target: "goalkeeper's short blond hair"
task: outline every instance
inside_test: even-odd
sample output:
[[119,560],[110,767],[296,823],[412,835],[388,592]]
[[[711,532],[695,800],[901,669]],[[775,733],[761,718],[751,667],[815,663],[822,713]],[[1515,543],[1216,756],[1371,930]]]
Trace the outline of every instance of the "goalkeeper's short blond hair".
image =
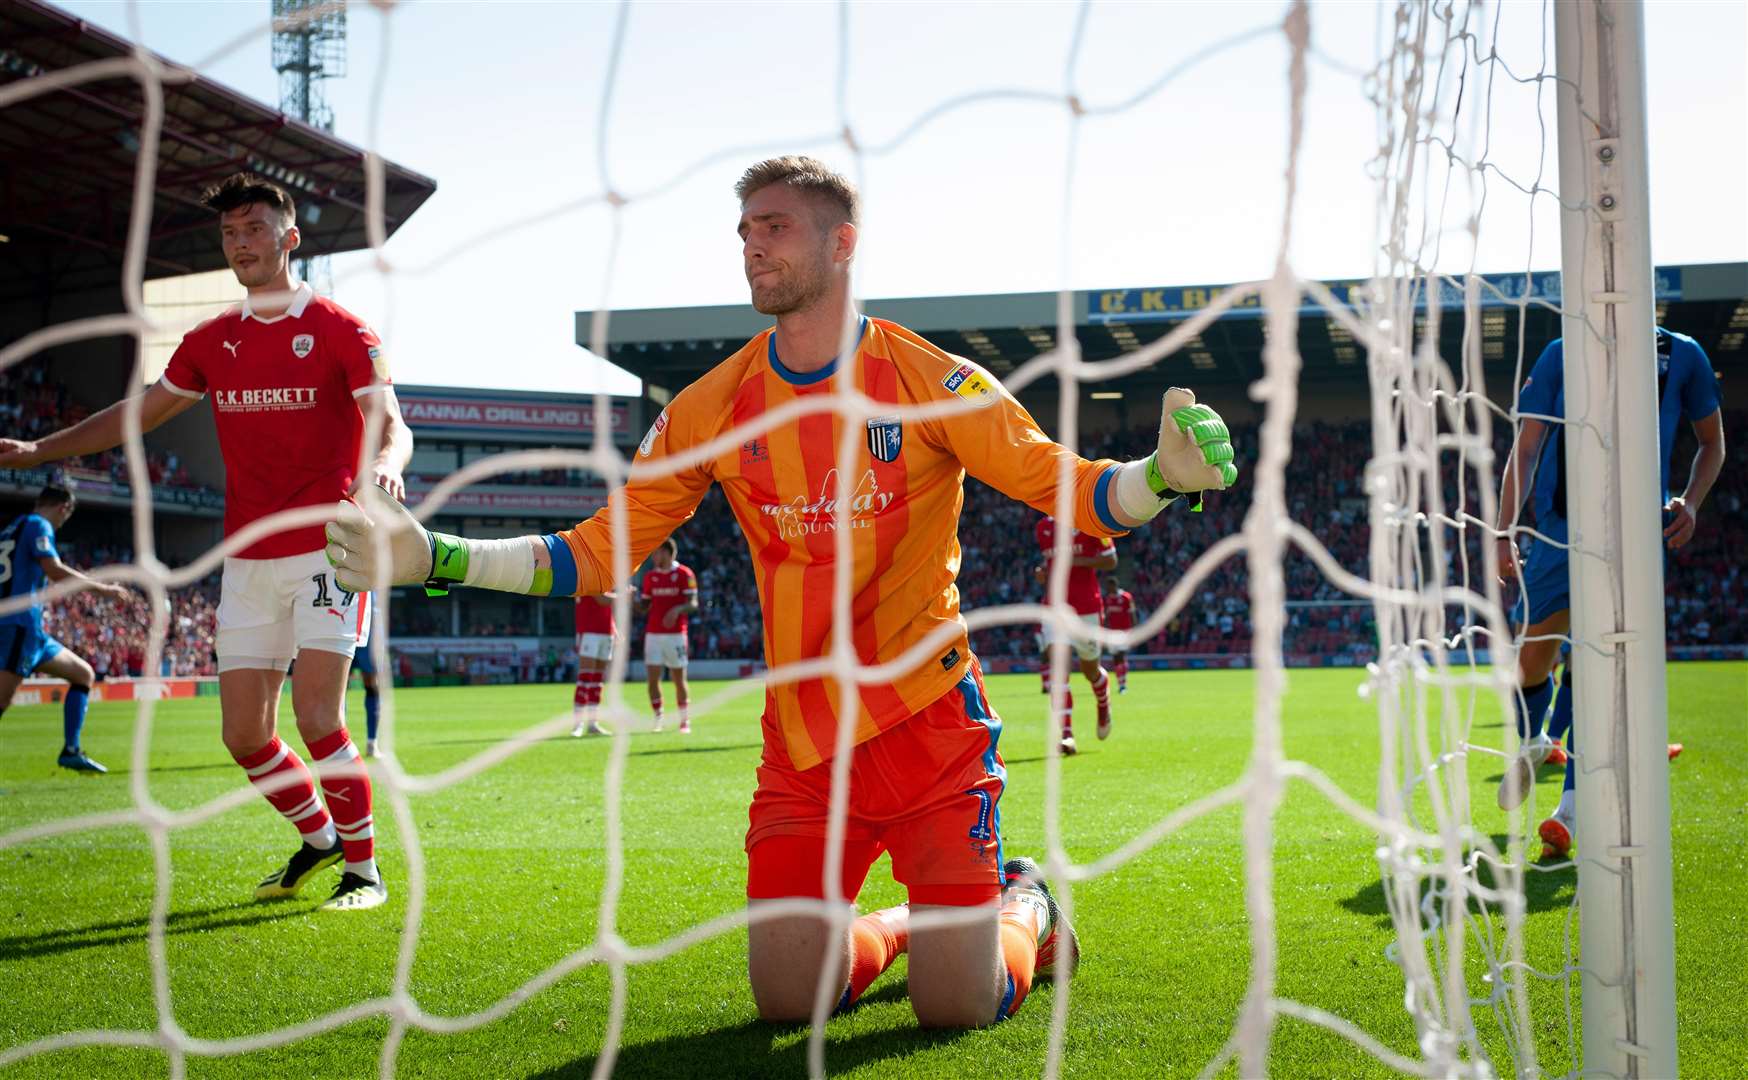
[[786,155],[758,162],[747,169],[735,185],[735,194],[743,206],[754,193],[768,186],[779,184],[807,193],[823,208],[830,207],[830,213],[821,222],[828,229],[844,222],[859,226],[860,214],[860,199],[858,191],[850,181],[817,159],[801,155]]

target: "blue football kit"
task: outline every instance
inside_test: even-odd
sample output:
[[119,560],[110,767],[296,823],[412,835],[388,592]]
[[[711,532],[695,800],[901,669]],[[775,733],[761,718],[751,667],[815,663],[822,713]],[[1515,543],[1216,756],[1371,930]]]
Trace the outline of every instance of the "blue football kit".
[[[16,519],[0,531],[0,599],[31,597],[31,605],[0,615],[0,670],[25,678],[57,657],[64,647],[44,630],[42,605],[36,598],[48,581],[41,560],[59,558],[54,526],[40,514],[30,513]],[[63,700],[63,747],[58,764],[83,772],[103,773],[107,770],[84,754],[81,748],[81,733],[87,713],[90,687],[70,684]]]
[[[1524,535],[1519,544],[1524,560],[1517,615],[1527,625],[1538,624],[1570,607],[1568,528],[1567,516],[1568,482],[1564,430],[1551,423],[1535,464],[1531,495],[1536,531],[1544,538]],[[1716,377],[1703,349],[1691,338],[1659,327],[1655,329],[1658,378],[1658,421],[1660,476],[1659,507],[1671,499],[1671,469],[1674,444],[1682,422],[1695,423],[1716,414],[1721,402]],[[1550,702],[1554,708],[1553,739],[1565,735],[1570,748],[1572,666],[1570,658],[1557,695],[1549,680],[1520,689],[1517,720],[1520,737],[1539,736]],[[1540,355],[1518,398],[1520,414],[1564,419],[1563,341],[1556,338]],[[1570,793],[1575,785],[1575,757],[1568,757],[1563,788]]]
[[[1543,441],[1534,470],[1531,495],[1536,531],[1548,540],[1524,536],[1519,545],[1524,557],[1523,591],[1527,600],[1527,623],[1534,624],[1570,607],[1568,569],[1567,474],[1564,432],[1552,424]],[[1659,398],[1660,507],[1670,500],[1671,457],[1681,422],[1695,423],[1712,415],[1721,407],[1717,381],[1705,352],[1691,337],[1656,328]],[[1564,418],[1563,341],[1556,338],[1540,355],[1518,397],[1520,414]]]
[[[16,519],[0,531],[0,599],[37,595],[47,582],[39,559],[58,558],[53,525],[39,514],[31,513]],[[41,602],[0,616],[0,669],[26,677],[63,650],[61,644],[44,632]]]

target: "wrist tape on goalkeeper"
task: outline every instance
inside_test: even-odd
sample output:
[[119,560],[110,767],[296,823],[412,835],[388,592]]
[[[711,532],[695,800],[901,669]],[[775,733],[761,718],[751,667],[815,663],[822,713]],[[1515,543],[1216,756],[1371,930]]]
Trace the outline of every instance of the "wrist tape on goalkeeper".
[[1145,523],[1161,512],[1182,494],[1171,487],[1159,471],[1155,454],[1150,454],[1148,458],[1123,464],[1116,469],[1109,488],[1111,499],[1118,511],[1126,518],[1137,523]]
[[424,585],[429,596],[445,595],[456,584],[526,595],[533,593],[543,574],[550,588],[551,571],[536,569],[534,548],[525,537],[494,540],[473,540],[431,531],[432,571]]
[[465,583],[466,574],[470,561],[466,540],[456,536],[430,531],[428,535],[431,547],[431,568],[423,587],[429,597],[446,596],[451,586]]

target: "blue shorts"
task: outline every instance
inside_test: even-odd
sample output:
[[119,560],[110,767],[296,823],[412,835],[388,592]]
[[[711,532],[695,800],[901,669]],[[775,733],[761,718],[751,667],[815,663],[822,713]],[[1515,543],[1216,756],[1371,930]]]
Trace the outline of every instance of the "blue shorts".
[[57,640],[43,632],[40,626],[0,625],[0,670],[27,677],[43,664],[51,660],[64,649]]
[[[1522,590],[1514,607],[1513,618],[1524,621],[1526,625],[1537,624],[1558,613],[1570,609],[1569,549],[1529,536],[1520,546],[1524,554]],[[1568,537],[1566,524],[1562,521],[1550,522],[1547,532],[1563,541]],[[1673,521],[1673,514],[1666,511],[1661,516],[1665,529]],[[1669,554],[1667,547],[1662,548],[1666,577]],[[1525,607],[1526,596],[1528,601],[1527,621]]]
[[1520,593],[1513,616],[1527,625],[1539,624],[1554,615],[1570,608],[1569,550],[1532,538],[1527,540]]
[[370,649],[366,646],[359,646],[352,656],[352,669],[366,675],[375,675],[377,671],[373,656]]

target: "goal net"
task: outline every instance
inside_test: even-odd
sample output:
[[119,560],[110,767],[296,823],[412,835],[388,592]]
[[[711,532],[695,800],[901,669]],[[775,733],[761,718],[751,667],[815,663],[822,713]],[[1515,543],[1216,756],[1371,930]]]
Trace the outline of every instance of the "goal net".
[[[1339,1035],[1387,1069],[1423,1076],[1573,1075],[1594,1070],[1580,1050],[1577,898],[1559,940],[1527,940],[1523,922],[1535,875],[1574,875],[1573,864],[1536,864],[1529,846],[1542,805],[1514,811],[1502,836],[1472,797],[1474,774],[1501,771],[1515,755],[1512,593],[1494,577],[1491,556],[1498,479],[1519,413],[1515,395],[1533,361],[1528,316],[1547,311],[1610,342],[1615,330],[1587,295],[1559,289],[1560,215],[1597,210],[1558,180],[1556,98],[1568,92],[1579,115],[1597,115],[1581,74],[1556,70],[1553,6],[1453,2],[1378,4],[1371,55],[1320,32],[1326,8],[1223,7],[1232,32],[1186,55],[1161,46],[1155,70],[1135,72],[1132,93],[1103,100],[1084,93],[1075,68],[1089,23],[1123,14],[1084,4],[1061,48],[1061,84],[982,87],[932,102],[888,140],[864,138],[847,91],[857,8],[838,8],[835,84],[841,132],[820,145],[778,130],[760,147],[700,148],[697,163],[642,191],[616,188],[605,156],[600,187],[567,204],[610,208],[613,242],[603,254],[608,281],[621,248],[639,241],[630,209],[660,203],[710,164],[795,149],[826,153],[862,183],[872,222],[894,212],[871,164],[909,151],[935,119],[998,101],[1069,123],[1059,234],[1066,267],[1075,244],[1076,152],[1095,125],[1132,123],[1130,138],[1160,139],[1140,108],[1179,89],[1184,75],[1262,39],[1282,45],[1284,70],[1252,73],[1279,86],[1281,204],[1277,242],[1248,254],[1253,280],[1226,289],[1159,339],[1110,361],[1082,361],[1065,275],[1054,342],[1003,380],[1014,392],[1047,377],[1062,386],[1052,434],[1068,445],[1085,445],[1076,388],[1178,363],[1220,319],[1261,318],[1267,342],[1250,393],[1260,412],[1252,444],[1240,448],[1249,506],[1237,528],[1200,549],[1154,612],[1132,630],[1100,632],[1109,647],[1138,646],[1185,613],[1215,574],[1237,574],[1247,590],[1254,694],[1249,765],[1237,781],[1172,807],[1094,859],[1071,858],[1060,816],[1067,776],[1053,738],[1043,744],[1047,874],[1071,920],[1078,886],[1123,869],[1208,816],[1235,807],[1242,817],[1235,879],[1242,881],[1250,978],[1237,1010],[1197,1018],[1231,1032],[1202,1075],[1269,1073],[1271,1040],[1282,1024],[1312,1024]],[[146,767],[156,702],[146,694],[136,712],[130,809],[32,823],[0,836],[5,853],[90,830],[129,825],[148,835],[155,872],[148,938],[156,1023],[137,1029],[71,1030],[0,1049],[0,1068],[68,1047],[153,1047],[181,1077],[194,1057],[238,1055],[294,1042],[373,1016],[389,1020],[379,1071],[391,1077],[409,1032],[455,1033],[489,1025],[587,966],[611,975],[595,1074],[611,1074],[626,1020],[628,971],[746,928],[748,911],[729,909],[661,942],[631,944],[616,929],[626,874],[623,801],[630,727],[621,721],[602,776],[606,860],[594,938],[485,1008],[457,1016],[425,1008],[410,989],[426,903],[443,885],[429,877],[412,800],[475,779],[572,724],[558,714],[437,773],[410,773],[395,758],[395,691],[383,691],[385,759],[372,769],[378,800],[395,821],[407,864],[399,962],[390,994],[346,1003],[307,1023],[218,1040],[195,1035],[173,1005],[166,927],[171,911],[171,836],[259,798],[247,784],[200,806],[175,811],[155,799]],[[1400,982],[1373,992],[1400,998],[1414,1031],[1411,1044],[1280,992],[1276,902],[1277,812],[1293,784],[1315,792],[1373,835]],[[1287,570],[1307,559],[1337,596],[1368,605],[1375,631],[1361,692],[1376,715],[1380,767],[1375,791],[1351,791],[1285,750],[1283,710],[1290,686],[1282,644],[1292,602]],[[1341,561],[1313,517],[1295,514],[1294,434],[1301,401],[1301,346],[1309,317],[1328,320],[1333,346],[1357,358],[1350,378],[1369,387],[1371,440],[1362,479],[1368,534],[1362,562]],[[1295,237],[1330,189],[1366,183],[1376,193],[1369,277],[1333,286],[1304,271]],[[155,601],[146,670],[157,670],[166,627],[165,594],[211,574],[239,537],[176,569],[154,557],[145,452],[135,421],[125,446],[135,494],[137,560],[96,574],[139,586]],[[686,465],[637,466],[611,442],[608,398],[598,397],[592,451],[530,451],[477,460],[437,485],[418,510],[426,518],[468,486],[509,470],[587,468],[610,483]],[[122,315],[46,327],[0,348],[0,372],[57,345],[118,333],[147,337],[184,328],[152,326],[140,301],[144,220],[136,218]],[[126,61],[41,72],[0,85],[0,109],[100,78],[138,80],[148,103],[185,73],[144,52]],[[1340,176],[1316,173],[1331,157],[1305,150],[1323,135],[1307,89],[1312,82],[1340,87],[1373,116],[1370,160],[1346,160]],[[1004,604],[967,612],[973,630],[1012,625],[1076,628],[1059,571],[1043,604]],[[1073,1064],[1066,1037],[1076,986],[1062,973],[1032,1007],[1053,1011],[1048,1052],[1037,1068],[1052,1078]],[[836,640],[849,641],[849,464],[861,440],[846,441],[840,459]],[[830,676],[846,700],[880,676],[843,650],[766,680]],[[617,14],[595,125],[603,143],[615,115],[614,82],[636,58],[625,42],[629,4]],[[824,1019],[840,988],[822,985],[807,1060],[814,1076],[828,1071]],[[836,757],[830,852],[843,852],[849,754]],[[826,405],[855,430],[876,408],[847,386]],[[771,915],[816,911],[843,926],[851,909],[836,897],[764,908]],[[137,201],[149,206],[157,130],[140,131]],[[603,720],[629,720],[621,691],[624,649],[612,660]],[[335,290],[380,273],[391,289],[416,289],[386,264],[336,274]],[[697,719],[761,688],[755,679],[691,705]],[[386,603],[379,604],[371,647],[381,670],[389,669]],[[1599,430],[1612,399],[1597,397],[1571,423]],[[380,159],[372,158],[374,237],[382,238]],[[610,312],[593,319],[593,352],[606,356]],[[618,576],[630,577],[624,521],[616,521]],[[1059,694],[1070,666],[1066,647],[1051,652]],[[326,517],[326,513],[276,516],[269,529]],[[1610,650],[1574,631],[1573,652]],[[966,213],[977,212],[970,192],[946,194]],[[1160,996],[1194,997],[1194,988],[1161,984]],[[1067,531],[1059,531],[1056,567],[1066,567]],[[520,228],[518,213],[481,230]]]

